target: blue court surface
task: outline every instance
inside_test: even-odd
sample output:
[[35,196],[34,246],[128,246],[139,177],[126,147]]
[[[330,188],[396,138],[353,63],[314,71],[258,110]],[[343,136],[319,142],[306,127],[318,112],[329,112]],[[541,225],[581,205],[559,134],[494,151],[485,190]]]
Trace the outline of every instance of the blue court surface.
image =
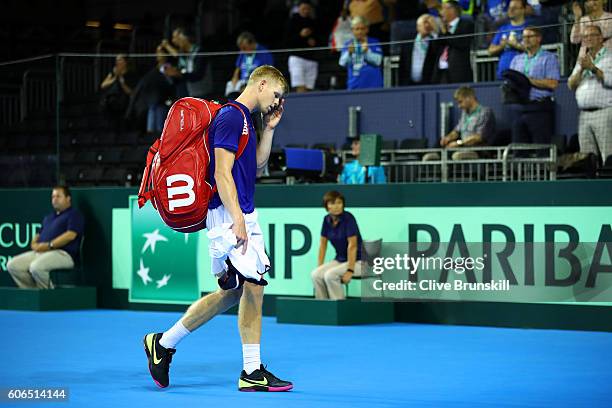
[[[36,405],[92,407],[222,407],[490,407],[612,407],[612,333],[403,324],[339,327],[277,324],[274,318],[264,318],[263,359],[273,373],[295,383],[294,391],[284,393],[241,393],[237,391],[237,379],[242,366],[241,349],[235,316],[219,316],[180,343],[171,368],[171,387],[159,390],[149,376],[141,339],[146,332],[162,331],[174,323],[181,314],[171,313],[97,310],[72,312],[0,312],[3,352],[0,368],[0,387],[69,387],[69,403]],[[23,403],[0,403],[0,406],[28,406]]]

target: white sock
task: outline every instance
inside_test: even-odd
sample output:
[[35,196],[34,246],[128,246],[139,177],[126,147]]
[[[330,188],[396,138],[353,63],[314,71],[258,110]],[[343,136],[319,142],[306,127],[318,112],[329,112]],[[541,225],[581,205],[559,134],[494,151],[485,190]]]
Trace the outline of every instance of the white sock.
[[243,368],[246,373],[250,374],[254,371],[260,368],[261,363],[260,356],[260,344],[243,344],[242,348],[243,350]]
[[178,343],[185,337],[190,334],[189,330],[185,328],[180,319],[174,326],[165,332],[164,332],[160,341],[160,345],[166,348],[175,348]]

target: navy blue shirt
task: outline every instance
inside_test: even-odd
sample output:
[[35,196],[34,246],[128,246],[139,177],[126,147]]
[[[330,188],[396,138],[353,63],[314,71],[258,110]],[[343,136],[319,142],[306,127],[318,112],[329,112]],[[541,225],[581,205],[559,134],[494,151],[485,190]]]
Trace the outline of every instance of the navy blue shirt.
[[345,211],[338,217],[339,219],[338,224],[334,227],[331,215],[328,215],[324,218],[321,232],[321,236],[325,237],[329,240],[336,251],[336,255],[335,260],[339,262],[347,262],[348,237],[357,236],[357,255],[356,260],[361,260],[362,240],[356,220],[354,216],[349,212]]
[[40,242],[49,242],[69,230],[77,233],[77,237],[65,246],[59,249],[63,250],[70,254],[73,259],[77,259],[81,239],[84,231],[84,218],[78,210],[70,206],[69,208],[58,214],[54,211],[46,216],[43,220],[38,240]]
[[[242,108],[244,115],[236,108],[232,106],[224,107],[215,117],[209,131],[209,142],[212,150],[209,173],[214,182],[215,159],[214,154],[214,148],[223,148],[232,152],[237,152],[240,139],[243,132],[248,132],[249,140],[243,153],[234,163],[232,170],[232,174],[236,187],[239,204],[243,212],[247,214],[254,211],[254,197],[257,167],[256,158],[256,150],[257,144],[255,128],[251,119],[249,109],[239,102],[231,101]],[[223,205],[219,195],[215,193],[209,204],[209,208],[213,209]],[[246,116],[246,124],[243,120]]]

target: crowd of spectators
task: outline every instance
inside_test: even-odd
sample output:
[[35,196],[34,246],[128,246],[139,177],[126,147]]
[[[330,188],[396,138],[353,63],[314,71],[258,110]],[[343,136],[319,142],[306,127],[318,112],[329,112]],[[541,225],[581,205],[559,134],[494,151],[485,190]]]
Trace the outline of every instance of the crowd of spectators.
[[[346,70],[346,88],[350,90],[383,87],[383,60],[385,55],[400,55],[400,85],[469,83],[473,81],[471,51],[478,48],[486,49],[489,55],[498,58],[496,78],[505,82],[502,96],[509,107],[512,141],[522,143],[550,143],[554,134],[555,112],[554,93],[561,78],[560,60],[555,53],[542,48],[548,40],[560,41],[559,27],[541,29],[539,25],[558,21],[561,6],[540,4],[539,0],[490,0],[483,2],[472,0],[345,0],[333,28],[322,24],[321,2],[307,0],[287,1],[289,13],[280,31],[282,42],[276,44],[291,49],[286,60],[273,53],[248,30],[237,35],[236,46],[239,51],[233,71],[227,73],[225,96],[230,99],[242,90],[250,74],[256,67],[282,61],[281,69],[289,73],[291,86],[294,92],[307,92],[317,89],[321,53],[311,49],[332,46],[326,52],[337,57],[337,70]],[[212,97],[211,58],[203,57],[197,36],[187,26],[174,27],[171,39],[162,39],[156,49],[157,63],[141,78],[136,78],[132,63],[126,55],[118,56],[114,67],[101,83],[103,111],[119,126],[124,113],[140,115],[146,113],[147,132],[158,133],[163,129],[165,117],[173,101],[183,96]],[[575,19],[569,40],[580,47],[577,62],[568,85],[576,91],[580,115],[580,139],[586,150],[601,155],[603,161],[610,154],[611,136],[609,83],[610,57],[606,52],[612,44],[612,13],[605,12],[603,0],[587,0],[584,4],[574,3],[565,7]],[[473,89],[461,86],[454,96],[462,115],[455,128],[439,142],[441,147],[485,145],[495,131],[495,118],[491,110],[480,105]],[[363,182],[365,171],[356,161],[355,172],[342,175],[343,182]],[[368,177],[374,178],[369,182],[383,182],[376,170],[370,167]],[[601,48],[594,45],[594,36],[601,36]],[[455,159],[475,156],[467,153],[454,155]]]

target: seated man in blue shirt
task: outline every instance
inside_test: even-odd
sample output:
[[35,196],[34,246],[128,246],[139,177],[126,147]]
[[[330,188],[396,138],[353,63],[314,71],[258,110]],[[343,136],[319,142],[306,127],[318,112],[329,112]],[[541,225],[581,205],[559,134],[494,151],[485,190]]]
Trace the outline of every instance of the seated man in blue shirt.
[[510,69],[520,72],[527,76],[531,85],[529,97],[529,103],[517,106],[517,115],[512,124],[512,142],[517,143],[529,143],[546,144],[550,143],[554,130],[554,119],[555,103],[553,99],[554,91],[558,87],[560,76],[560,68],[557,56],[541,48],[542,38],[542,33],[539,28],[530,26],[523,30],[523,44],[525,52],[514,57],[510,65]]
[[19,288],[35,288],[48,289],[53,288],[53,284],[50,280],[49,275],[50,271],[56,269],[66,269],[73,268],[79,253],[80,242],[84,231],[84,219],[80,212],[71,206],[71,193],[67,186],[55,186],[52,192],[51,202],[54,210],[43,219],[42,228],[38,234],[34,236],[31,245],[31,250],[15,257],[8,262],[7,268],[13,279]]
[[358,16],[351,19],[351,28],[355,38],[347,42],[344,47],[340,56],[339,65],[347,68],[348,73],[347,86],[349,90],[355,89],[378,88],[383,88],[383,79],[381,66],[383,58],[383,53],[378,40],[367,36],[369,29],[369,22],[363,17]]
[[526,4],[525,0],[511,0],[508,10],[508,15],[510,22],[501,26],[493,39],[491,44],[488,49],[489,55],[494,56],[500,55],[497,70],[497,79],[502,80],[502,73],[509,68],[514,57],[525,50],[522,44],[522,33],[527,25],[525,18],[526,8]]
[[238,37],[236,43],[241,52],[236,60],[234,73],[231,79],[226,86],[226,96],[233,92],[241,92],[248,80],[251,73],[258,67],[264,65],[274,65],[274,60],[272,54],[263,46],[257,43],[255,36],[252,33],[244,31]]
[[[339,178],[339,182],[343,184],[362,184],[366,183],[365,174],[365,167],[359,163],[360,147],[360,143],[359,139],[352,140],[351,148],[352,154],[356,157],[354,161],[346,163]],[[367,184],[382,184],[386,183],[386,179],[383,167],[371,166],[368,169],[368,177]]]

